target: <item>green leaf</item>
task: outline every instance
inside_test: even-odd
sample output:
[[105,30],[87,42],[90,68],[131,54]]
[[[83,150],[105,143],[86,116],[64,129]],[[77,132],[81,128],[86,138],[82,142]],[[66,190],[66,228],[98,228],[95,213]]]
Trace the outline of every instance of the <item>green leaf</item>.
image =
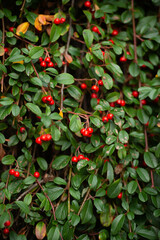
[[58,141],[60,139],[61,135],[61,133],[58,128],[54,125],[52,125],[51,128],[51,134],[54,141]]
[[157,240],[157,236],[155,232],[152,230],[146,229],[148,228],[138,227],[140,228],[135,231],[135,232],[142,237],[146,239],[153,240]]
[[58,185],[67,185],[67,183],[64,179],[60,177],[55,177],[57,178],[54,178],[53,182],[57,184]]
[[8,97],[5,97],[1,99],[0,102],[1,105],[6,106],[10,105],[15,101],[13,99]]
[[38,46],[31,48],[31,50],[29,51],[29,55],[31,58],[32,59],[37,59],[43,55],[44,51],[43,47]]
[[78,224],[80,221],[80,217],[78,215],[74,214],[73,214],[71,218],[71,225],[75,227],[77,224],[78,226]]
[[80,212],[81,223],[84,224],[88,223],[92,218],[93,216],[93,207],[92,202],[91,200],[87,200],[83,206],[81,213]]
[[106,100],[109,102],[113,102],[117,101],[120,97],[120,94],[117,92],[113,92],[108,94],[107,93]]
[[91,22],[92,18],[92,14],[88,11],[87,10],[83,10],[83,12],[86,16],[89,22]]
[[157,160],[154,154],[150,152],[145,152],[144,155],[144,160],[148,167],[149,166],[151,168],[155,168],[159,165],[158,164]]
[[81,100],[82,92],[77,86],[72,85],[68,87],[67,90],[68,92],[75,100],[80,101]]
[[42,113],[40,108],[36,105],[32,103],[28,103],[26,104],[27,108],[28,108],[35,114],[40,117],[41,117]]
[[22,72],[25,71],[25,66],[21,64],[17,63],[14,63],[12,66],[12,68],[18,72]]
[[80,171],[83,167],[87,166],[89,162],[86,160],[80,160],[77,164],[77,170]]
[[91,174],[88,179],[88,183],[90,188],[93,189],[97,186],[98,180],[96,175],[92,174]]
[[2,164],[6,165],[10,165],[13,164],[14,160],[15,162],[15,157],[11,155],[6,155],[8,156],[4,156],[2,159]]
[[121,179],[117,179],[117,180],[110,184],[107,190],[107,196],[110,198],[114,198],[118,196],[121,191],[122,187]]
[[80,200],[80,191],[78,190],[76,190],[71,187],[70,187],[69,191],[71,195],[74,199]]
[[47,235],[47,240],[59,240],[60,235],[59,228],[55,226],[52,226],[48,232]]
[[80,117],[77,115],[73,115],[70,120],[69,127],[72,132],[77,132],[81,130],[82,129],[82,125]]
[[25,178],[23,182],[25,183],[23,184],[29,185],[35,182],[36,181],[35,177],[31,176],[27,176],[29,177]]
[[113,221],[111,227],[111,232],[113,235],[117,235],[117,234],[121,229],[123,226],[125,219],[125,215],[123,214],[121,214],[117,216]]
[[55,81],[57,81],[57,83],[66,85],[74,83],[74,78],[71,74],[67,73],[63,73],[59,74],[59,75],[55,77]]
[[42,87],[42,82],[38,77],[34,77],[30,79],[30,82],[35,85],[38,86]]
[[50,40],[52,42],[54,42],[58,40],[61,35],[62,31],[62,26],[61,25],[57,26],[58,25],[53,24],[51,29]]
[[132,15],[130,10],[128,10],[124,11],[121,15],[121,19],[124,24],[129,23],[132,19]]
[[106,68],[110,71],[112,71],[110,72],[120,77],[123,73],[120,67],[118,67],[120,66],[114,63],[108,63],[110,64],[106,65]]
[[12,115],[16,117],[17,116],[20,114],[20,107],[18,105],[14,104],[12,106]]
[[67,202],[64,202],[60,203],[60,205],[56,208],[55,215],[56,213],[56,218],[59,220],[64,220],[67,216],[68,210],[67,206]]
[[62,168],[66,167],[69,162],[71,158],[70,156],[66,155],[63,155],[56,157],[53,162],[52,164],[52,168],[56,169],[57,170],[64,169]]
[[130,182],[129,182],[127,186],[127,190],[129,194],[133,194],[136,190],[138,185],[136,181],[132,181]]
[[118,137],[119,135],[119,141],[120,139],[121,143],[128,143],[129,137],[128,133],[124,130],[122,130],[120,131]]
[[91,115],[90,120],[97,128],[100,128],[101,127],[101,123],[100,119],[92,116]]
[[21,211],[27,214],[29,214],[30,210],[28,206],[25,202],[21,201],[15,201],[16,205],[21,209]]
[[149,117],[146,113],[144,109],[138,109],[137,112],[137,116],[139,120],[142,124],[146,124],[148,122],[149,118]]
[[147,170],[143,168],[137,168],[136,171],[138,175],[141,179],[143,182],[149,182],[150,180],[150,176]]
[[54,186],[49,187],[51,188],[46,188],[45,191],[51,200],[52,201],[56,200],[58,198],[63,194],[64,190],[62,187]]
[[140,69],[137,63],[133,62],[129,65],[129,72],[133,77],[137,77],[139,75],[140,71]]
[[108,74],[104,74],[103,79],[102,77],[104,87],[108,90],[110,90],[113,86],[113,82],[112,77]]
[[87,29],[84,29],[83,32],[83,37],[85,41],[86,45],[88,48],[91,47],[91,46],[93,42],[93,32],[92,34],[91,30]]
[[109,145],[113,143],[117,140],[117,137],[113,135],[111,135],[107,137],[105,141],[106,144]]
[[5,138],[3,134],[1,132],[0,135],[0,144],[3,144],[5,142]]

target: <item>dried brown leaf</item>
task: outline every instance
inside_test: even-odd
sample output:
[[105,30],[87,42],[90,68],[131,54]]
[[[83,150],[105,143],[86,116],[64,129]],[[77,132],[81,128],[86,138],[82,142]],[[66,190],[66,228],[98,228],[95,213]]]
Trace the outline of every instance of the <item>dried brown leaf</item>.
[[2,144],[0,144],[0,161],[1,161],[3,157],[4,157],[6,153],[3,148]]
[[35,28],[39,31],[42,31],[42,25],[39,21],[38,16],[35,20],[34,24]]
[[67,53],[65,53],[64,56],[67,62],[70,63],[73,61],[73,58],[71,57],[72,56]]

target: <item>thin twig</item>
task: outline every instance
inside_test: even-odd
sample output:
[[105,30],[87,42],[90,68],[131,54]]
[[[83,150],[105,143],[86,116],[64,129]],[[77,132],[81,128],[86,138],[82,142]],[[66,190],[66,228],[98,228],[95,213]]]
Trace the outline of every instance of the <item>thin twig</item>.
[[68,217],[70,213],[70,192],[69,191],[71,179],[72,173],[72,169],[70,166],[69,173],[69,177],[67,186],[68,192]]
[[[2,44],[5,45],[5,27],[4,18],[2,18]],[[3,94],[4,84],[4,76],[5,76],[3,72],[1,80],[1,91]],[[2,58],[2,63],[4,66],[5,57],[5,52]]]
[[140,192],[142,192],[141,186],[140,185],[137,179],[136,179],[138,186]]
[[147,130],[147,126],[144,127],[145,143],[145,152],[148,152],[148,143]]
[[87,192],[83,201],[78,212],[78,215],[80,215],[82,209],[90,193],[90,188],[88,188]]
[[21,18],[24,10],[26,0],[24,0],[22,6],[20,10],[21,10],[19,17],[20,18]]
[[153,170],[151,168],[150,172],[151,176],[151,181],[152,183],[151,188],[152,188],[156,187],[154,185],[154,183]]
[[[37,77],[40,78],[38,73],[32,61],[31,62],[32,66],[35,72]],[[42,91],[46,94],[48,93],[46,92],[44,87],[42,85],[41,89],[42,87]]]

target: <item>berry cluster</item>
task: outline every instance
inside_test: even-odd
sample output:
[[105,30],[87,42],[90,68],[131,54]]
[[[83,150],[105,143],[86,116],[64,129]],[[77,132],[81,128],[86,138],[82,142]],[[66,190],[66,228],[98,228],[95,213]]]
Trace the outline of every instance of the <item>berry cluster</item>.
[[50,105],[54,105],[54,101],[51,95],[46,96],[42,97],[42,102],[44,103],[48,103]]
[[54,67],[54,63],[52,62],[50,57],[46,57],[44,60],[42,57],[39,58],[40,66],[45,68],[48,67]]
[[36,138],[36,140],[35,140],[37,144],[41,145],[43,140],[45,142],[46,142],[51,140],[52,138],[51,134],[45,134],[41,135],[41,136]]
[[125,100],[121,99],[123,100],[119,99],[116,101],[117,104],[121,106],[125,106],[126,103]]
[[71,160],[73,161],[71,162],[77,162],[81,160],[85,160],[89,161],[89,158],[85,157],[83,157],[85,156],[81,154],[77,157],[78,156],[73,156]]
[[8,227],[12,224],[11,223],[8,219],[4,224],[4,225],[6,228],[3,229],[3,233],[6,235],[9,234],[9,229],[7,227]]
[[59,25],[59,24],[63,24],[66,20],[65,18],[60,18],[62,19],[56,18],[54,20],[54,24]]
[[10,175],[15,175],[13,176],[18,178],[20,175],[20,173],[19,172],[14,170],[15,169],[10,169],[9,172]]
[[94,26],[93,28],[92,26],[92,31],[99,34],[100,36],[101,34],[99,30],[98,27]]
[[91,137],[93,132],[93,128],[89,127],[90,128],[82,128],[80,131],[80,132],[83,136],[90,137]]
[[114,115],[112,113],[108,113],[110,114],[107,114],[107,116],[103,116],[102,119],[103,122],[105,123],[109,121],[110,119],[111,121]]

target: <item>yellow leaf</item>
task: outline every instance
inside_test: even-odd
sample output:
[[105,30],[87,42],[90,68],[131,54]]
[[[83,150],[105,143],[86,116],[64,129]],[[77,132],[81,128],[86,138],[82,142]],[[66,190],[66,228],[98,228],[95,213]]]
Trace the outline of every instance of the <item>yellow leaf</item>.
[[1,45],[0,47],[0,56],[3,56],[5,53],[4,49]]
[[70,63],[74,60],[73,59],[68,53],[65,53],[64,56],[67,62]]
[[38,17],[39,22],[43,25],[46,25],[46,19],[45,15],[40,14]]
[[42,31],[42,25],[39,21],[38,16],[35,20],[34,24],[35,28],[39,31]]
[[59,115],[63,118],[63,113],[61,109],[59,108],[58,107],[59,111]]
[[24,64],[24,61],[22,60],[20,61],[13,62],[13,64],[17,63],[22,64]]
[[20,36],[20,32],[23,32],[21,33],[25,34],[29,27],[29,23],[27,22],[25,22],[21,24],[17,27],[16,33],[19,37]]
[[94,4],[95,10],[96,11],[100,9],[98,5],[96,4]]

